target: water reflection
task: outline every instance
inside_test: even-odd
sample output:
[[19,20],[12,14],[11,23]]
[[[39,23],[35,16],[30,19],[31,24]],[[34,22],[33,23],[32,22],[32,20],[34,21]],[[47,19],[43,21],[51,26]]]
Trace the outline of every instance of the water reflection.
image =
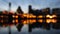
[[[40,28],[48,30],[52,29],[50,28],[56,29],[60,29],[60,20],[58,19],[37,19],[39,20],[35,19],[24,19],[20,20],[20,21],[16,19],[17,20],[12,20],[13,23],[8,24],[4,23],[5,24],[1,23],[0,22],[0,27],[6,27],[14,25],[16,26],[18,32],[19,31],[20,32],[22,28],[25,24],[27,25],[28,23],[28,31],[31,32],[32,32],[32,29],[36,28]],[[15,23],[16,23],[16,24],[15,25]]]

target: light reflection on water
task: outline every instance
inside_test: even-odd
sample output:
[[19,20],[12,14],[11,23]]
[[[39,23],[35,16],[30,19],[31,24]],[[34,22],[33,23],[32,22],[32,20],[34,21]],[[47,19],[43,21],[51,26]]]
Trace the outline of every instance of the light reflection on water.
[[[32,29],[32,32],[29,33],[28,31],[28,24],[24,24],[23,27],[22,27],[21,32],[19,32],[17,31],[16,25],[9,26],[11,27],[11,34],[60,34],[60,29],[53,29],[52,27],[50,30],[47,30],[42,28],[34,28],[34,29]],[[0,34],[8,34],[9,31],[8,26],[7,27],[4,27],[4,26],[3,27],[0,27]],[[52,22],[53,21],[53,23],[56,23],[57,21],[56,19],[47,19],[49,22]],[[32,23],[31,21],[35,22],[34,20],[30,20],[30,21],[29,20],[24,20],[24,21],[29,21],[24,23],[25,23],[31,22]],[[41,23],[43,22],[42,19],[41,20],[40,19],[38,20]],[[55,21],[55,22],[54,22]],[[47,23],[47,22],[46,22]]]

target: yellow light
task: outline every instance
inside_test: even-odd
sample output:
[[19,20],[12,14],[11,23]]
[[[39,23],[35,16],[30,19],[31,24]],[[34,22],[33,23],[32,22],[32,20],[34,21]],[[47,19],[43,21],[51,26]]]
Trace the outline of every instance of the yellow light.
[[50,23],[51,21],[51,19],[46,19],[46,23]]
[[41,15],[39,15],[38,18],[43,18],[43,16]]
[[25,20],[24,19],[23,24],[28,24],[29,22],[29,20]]
[[53,18],[51,15],[49,18]]
[[48,15],[45,17],[49,18],[53,18],[53,16]]
[[46,15],[47,18],[51,18],[58,17],[56,15]]
[[29,14],[29,18],[36,18],[36,16],[32,14]]
[[55,19],[46,19],[46,23],[51,23],[49,22],[55,23],[58,21]]

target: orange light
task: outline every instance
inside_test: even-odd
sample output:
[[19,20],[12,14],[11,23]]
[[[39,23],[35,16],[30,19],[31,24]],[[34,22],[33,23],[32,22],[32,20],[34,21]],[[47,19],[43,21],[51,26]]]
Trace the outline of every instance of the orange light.
[[41,19],[39,19],[38,22],[42,23],[44,21]]
[[34,18],[36,18],[36,16],[31,16]]
[[58,21],[55,19],[50,20],[54,23],[56,23]]
[[17,22],[15,23],[18,23],[18,19],[14,20]]
[[29,20],[30,25],[31,24],[36,22],[36,20],[34,19],[30,19],[32,20]]
[[26,13],[22,15],[25,17],[30,18],[35,18],[37,17],[32,14],[28,14]]
[[46,19],[46,23],[50,23],[51,21],[51,19]]
[[16,15],[15,18],[18,18],[18,15]]
[[55,23],[58,21],[55,19],[46,19],[46,23],[51,23],[49,22]]
[[28,16],[26,15],[28,14],[23,14],[24,17]]
[[24,19],[23,24],[31,24],[37,21],[33,19],[34,20],[25,20]]
[[51,18],[58,17],[56,15],[46,15],[47,18]]
[[3,20],[0,21],[3,23]]
[[24,21],[23,24],[26,24],[26,21]]
[[56,15],[52,15],[52,17],[58,17]]
[[43,16],[41,15],[39,15],[38,18],[43,18]]
[[23,24],[28,24],[29,22],[29,20],[25,20],[24,19]]

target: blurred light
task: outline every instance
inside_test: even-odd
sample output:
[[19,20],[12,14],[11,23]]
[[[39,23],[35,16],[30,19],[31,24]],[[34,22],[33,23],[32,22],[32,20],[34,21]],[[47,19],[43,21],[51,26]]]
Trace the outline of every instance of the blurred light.
[[24,19],[23,24],[28,24],[29,22],[29,20],[25,20]]
[[24,19],[23,24],[31,24],[36,22],[36,20],[35,19],[31,19],[29,20],[25,20]]
[[51,18],[58,17],[56,15],[46,15],[47,18]]
[[3,20],[0,21],[3,23]]
[[15,15],[12,15],[13,18],[15,18]]
[[15,18],[18,18],[18,15],[16,15]]
[[39,19],[38,22],[43,23],[43,19]]
[[51,19],[46,19],[46,23],[50,23],[51,21]]
[[18,23],[18,19],[16,19],[15,22]]
[[55,19],[50,20],[54,23],[56,23],[58,21]]
[[39,15],[38,18],[43,18],[43,16],[41,15]]
[[3,15],[1,15],[1,18],[3,18]]
[[58,21],[55,19],[46,19],[46,23],[52,23],[50,22],[55,23]]
[[24,17],[29,18],[35,18],[37,17],[32,14],[24,13],[26,14],[23,14]]
[[34,19],[30,19],[29,22],[29,24],[32,24],[36,22],[36,20]]
[[15,20],[12,20],[13,23],[15,23]]

